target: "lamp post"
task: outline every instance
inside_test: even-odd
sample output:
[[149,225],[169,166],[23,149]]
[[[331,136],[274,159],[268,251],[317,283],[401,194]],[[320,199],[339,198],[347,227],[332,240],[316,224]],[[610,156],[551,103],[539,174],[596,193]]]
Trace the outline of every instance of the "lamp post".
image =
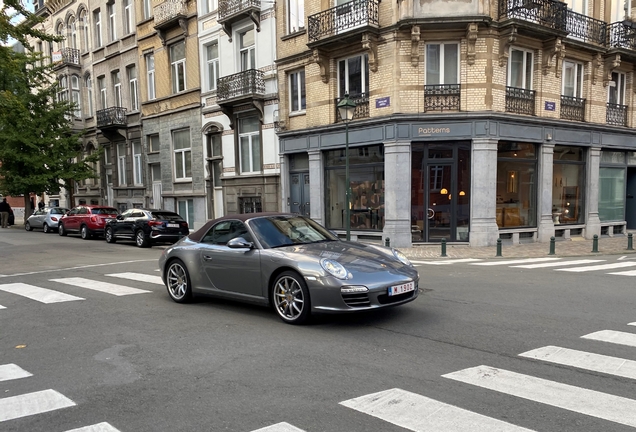
[[352,120],[356,106],[356,102],[350,99],[348,94],[345,94],[341,101],[337,105],[338,110],[341,118],[345,123],[345,166],[346,204],[345,222],[346,240],[350,242],[350,223],[351,201],[351,193],[349,173],[349,147],[348,124]]

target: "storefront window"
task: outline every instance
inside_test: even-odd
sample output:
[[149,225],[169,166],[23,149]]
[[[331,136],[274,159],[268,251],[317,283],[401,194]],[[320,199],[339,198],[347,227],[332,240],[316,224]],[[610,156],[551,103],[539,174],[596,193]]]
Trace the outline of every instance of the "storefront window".
[[599,218],[602,222],[607,221],[619,221],[624,220],[625,214],[625,202],[626,156],[625,152],[609,151],[603,150],[601,154],[601,165],[599,175],[599,201],[598,206],[599,214]]
[[[349,172],[351,192],[351,230],[382,230],[384,225],[384,158],[383,149],[381,145],[349,149]],[[345,171],[346,157],[344,149],[329,151],[325,153],[326,178],[326,226],[330,229],[343,229],[345,225],[346,196]]]
[[536,202],[537,192],[537,154],[535,145],[515,142],[500,142],[498,146],[497,179],[496,198],[496,217],[498,228],[529,227],[537,227],[537,206]]
[[585,172],[584,149],[576,147],[555,146],[554,151],[552,202],[553,220],[555,224],[560,224],[583,223],[585,218],[584,211],[584,198]]

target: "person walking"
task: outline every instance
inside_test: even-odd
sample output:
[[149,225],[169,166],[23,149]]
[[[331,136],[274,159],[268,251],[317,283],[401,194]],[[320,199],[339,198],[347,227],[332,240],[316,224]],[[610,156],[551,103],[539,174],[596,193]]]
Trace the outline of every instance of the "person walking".
[[8,223],[9,215],[11,211],[11,207],[10,206],[7,202],[6,198],[3,198],[1,203],[0,201],[0,215],[1,227],[4,228],[9,228]]

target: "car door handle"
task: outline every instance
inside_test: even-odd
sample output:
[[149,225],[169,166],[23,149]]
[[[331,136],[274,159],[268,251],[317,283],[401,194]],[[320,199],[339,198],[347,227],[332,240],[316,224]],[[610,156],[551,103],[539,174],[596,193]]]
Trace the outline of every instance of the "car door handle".
[[206,255],[204,255],[203,258],[204,260],[209,261],[213,259],[212,256]]

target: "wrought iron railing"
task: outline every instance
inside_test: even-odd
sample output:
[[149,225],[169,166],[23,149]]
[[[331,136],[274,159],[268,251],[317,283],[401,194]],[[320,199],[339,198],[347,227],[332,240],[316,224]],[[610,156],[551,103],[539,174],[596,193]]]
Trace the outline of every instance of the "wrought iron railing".
[[63,64],[67,64],[80,65],[80,50],[75,48],[69,48],[67,47],[60,50],[61,58],[59,62]]
[[264,75],[262,71],[255,69],[251,69],[217,79],[217,101],[222,101],[239,97],[257,94],[264,95],[265,91]]
[[605,45],[607,42],[607,24],[603,21],[569,10],[567,12],[567,25],[566,29],[569,37],[581,40],[585,42],[593,43],[601,45]]
[[424,85],[424,111],[437,111],[460,110],[460,105],[461,93],[460,84],[444,84],[440,85]]
[[536,91],[522,88],[510,87],[506,87],[506,112],[510,112],[520,114],[535,115],[535,92]]
[[582,98],[568,96],[562,95],[561,99],[560,118],[562,119],[578,121],[584,121],[585,115],[585,104],[586,100]]
[[108,127],[127,126],[126,108],[120,107],[112,107],[104,109],[97,111],[97,127],[99,128]]
[[499,0],[499,18],[514,18],[535,23],[548,28],[561,31],[566,31],[566,26],[567,4],[556,0]]
[[[353,119],[368,118],[369,116],[369,96],[367,93],[357,94],[358,95],[353,94],[349,95],[349,99],[356,103],[356,107],[354,111]],[[335,99],[336,115],[336,122],[342,122],[339,111],[337,108],[338,104],[343,98],[343,97]]]
[[219,20],[221,21],[226,18],[254,8],[260,9],[261,5],[261,0],[219,0],[218,11]]
[[606,123],[610,125],[623,126],[627,126],[627,106],[618,104],[607,103],[606,108]]
[[187,8],[186,0],[165,0],[162,4],[158,5],[153,8],[154,22],[155,27],[159,26],[181,16],[187,16],[188,13]]
[[308,17],[307,23],[309,43],[328,37],[344,33],[352,29],[371,25],[374,26],[379,26],[379,0],[354,0],[315,14]]
[[622,21],[620,22],[615,22],[609,25],[609,48],[622,48],[636,50],[636,23],[628,21]]

